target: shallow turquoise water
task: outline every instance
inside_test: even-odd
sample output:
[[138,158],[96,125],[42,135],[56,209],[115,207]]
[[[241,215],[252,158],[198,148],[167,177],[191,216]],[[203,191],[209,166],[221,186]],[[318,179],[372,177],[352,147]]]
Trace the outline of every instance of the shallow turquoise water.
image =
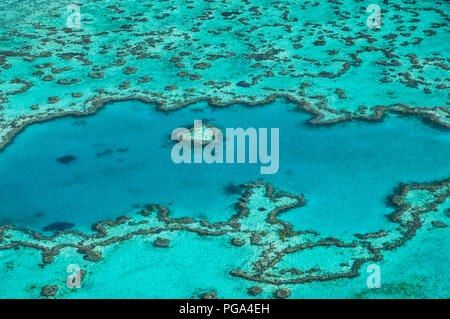
[[[94,116],[75,118],[68,117],[28,127],[0,156],[0,212],[1,224],[10,224],[40,230],[50,223],[63,221],[75,224],[74,228],[88,232],[94,222],[124,214],[138,204],[157,203],[168,206],[175,216],[201,217],[214,221],[227,220],[233,212],[232,207],[238,195],[225,192],[227,186],[255,181],[262,179],[287,192],[305,195],[307,206],[286,213],[284,219],[293,223],[297,229],[311,229],[326,234],[338,235],[377,231],[386,225],[386,215],[392,211],[387,205],[387,197],[399,183],[425,182],[449,176],[450,138],[448,132],[430,127],[413,118],[391,117],[382,122],[347,122],[325,127],[319,127],[307,124],[310,114],[294,111],[294,105],[279,100],[271,104],[252,108],[239,105],[217,109],[196,105],[168,113],[156,112],[154,106],[135,101],[124,102],[108,105]],[[168,137],[174,128],[191,126],[196,118],[223,129],[229,127],[280,128],[280,169],[276,175],[259,175],[260,164],[173,164],[170,154],[173,143]],[[69,154],[77,159],[67,164],[60,163],[56,159]]]
[[[154,1],[81,1],[83,27],[75,33],[67,32],[67,0],[33,0],[2,0],[0,66],[0,141],[28,115],[34,119],[64,111],[86,111],[92,98],[122,98],[133,96],[156,98],[169,107],[207,97],[225,103],[240,101],[262,102],[272,93],[286,94],[299,101],[305,99],[328,121],[338,116],[374,116],[376,105],[397,111],[397,103],[407,104],[410,112],[421,110],[448,125],[448,28],[447,21],[448,1],[413,1],[395,0],[381,4],[383,25],[378,31],[366,28],[368,2],[354,1],[330,2],[248,1]],[[250,108],[239,104],[217,109],[201,103],[166,113],[155,111],[155,105],[132,101],[110,104],[91,117],[68,117],[27,127],[0,155],[0,225],[11,224],[52,235],[51,223],[59,223],[89,233],[94,222],[129,214],[135,205],[157,203],[169,207],[173,216],[190,216],[211,221],[225,221],[234,213],[233,206],[240,196],[232,185],[262,180],[289,194],[303,194],[307,206],[287,211],[280,217],[299,230],[312,230],[350,242],[356,238],[352,235],[397,227],[385,217],[394,210],[387,200],[399,183],[425,183],[450,177],[450,131],[426,125],[416,117],[400,117],[389,113],[383,122],[354,121],[319,127],[307,123],[313,115],[298,111],[298,107],[281,99],[271,104]],[[257,283],[231,276],[230,270],[245,269],[256,253],[254,245],[235,247],[226,239],[181,232],[165,234],[170,240],[170,249],[154,248],[151,235],[127,240],[104,249],[102,262],[89,263],[75,249],[60,252],[53,262],[42,267],[42,252],[29,248],[0,250],[0,298],[13,297],[40,298],[43,285],[59,285],[56,298],[197,298],[201,292],[216,291],[219,297],[248,298],[247,289]],[[364,264],[357,278],[285,286],[292,290],[291,298],[404,297],[449,298],[450,227],[434,227],[431,221],[444,220],[449,225],[450,213],[427,212],[425,226],[401,248],[383,252],[384,259],[377,263],[382,269],[382,289],[367,289]],[[260,164],[175,165],[170,159],[170,132],[178,126],[191,126],[197,118],[223,129],[227,127],[280,128],[280,169],[276,175],[259,175]],[[306,269],[323,266],[338,271],[341,261],[349,261],[352,251],[321,247],[286,256],[273,270],[291,268]],[[77,264],[88,272],[80,289],[69,289],[65,284],[68,264]],[[258,297],[271,298],[277,286],[261,284],[265,291]],[[348,62],[351,66],[336,78],[319,75],[339,73]],[[87,75],[100,70],[104,73],[98,80]],[[75,53],[83,54],[84,59],[65,59]],[[208,69],[196,68],[197,63],[208,61]],[[335,114],[318,105],[346,113]],[[68,85],[60,84],[72,79],[81,81]],[[28,80],[33,86],[21,92]],[[345,94],[345,99],[338,95],[337,88]],[[50,103],[56,96],[60,102]]]

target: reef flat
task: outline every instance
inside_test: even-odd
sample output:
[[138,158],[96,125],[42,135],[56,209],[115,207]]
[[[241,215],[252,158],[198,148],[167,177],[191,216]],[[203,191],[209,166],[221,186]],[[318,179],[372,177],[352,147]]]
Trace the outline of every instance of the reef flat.
[[[224,238],[232,245],[241,249],[249,248],[248,259],[243,268],[236,268],[229,271],[229,275],[253,282],[275,285],[300,284],[358,277],[362,266],[366,262],[383,260],[383,252],[399,248],[421,231],[426,231],[427,227],[446,227],[450,216],[450,180],[426,185],[405,185],[391,199],[397,210],[388,218],[394,226],[390,229],[366,234],[355,234],[351,243],[332,237],[322,237],[319,233],[310,230],[294,231],[292,225],[279,219],[279,215],[290,209],[304,204],[304,200],[301,196],[276,193],[273,187],[264,183],[243,184],[242,196],[235,206],[236,214],[227,221],[216,223],[186,217],[173,219],[166,207],[158,205],[147,205],[128,216],[119,217],[115,220],[96,223],[93,227],[95,234],[89,235],[76,231],[61,231],[49,238],[34,231],[7,226],[0,227],[0,251],[15,249],[36,249],[42,253],[41,265],[44,269],[53,263],[55,258],[62,254],[66,256],[81,255],[87,263],[83,270],[83,280],[93,272],[101,270],[101,266],[94,265],[103,261],[103,255],[120,244],[138,237],[147,242],[153,242],[154,249],[171,248],[171,243],[184,233],[195,233],[201,237],[216,238]],[[65,281],[47,283],[41,290],[41,295],[47,297],[56,295],[62,297],[69,291]],[[314,255],[319,267],[307,268],[308,260],[316,250],[320,252]],[[293,259],[297,262],[295,268],[289,266]]]
[[444,127],[450,126],[449,103],[448,11],[450,6],[448,1],[386,1],[381,4],[382,22],[380,28],[370,29],[366,24],[368,14],[363,1],[174,1],[91,1],[77,0],[81,16],[80,27],[73,27],[69,22],[73,12],[66,10],[71,1],[42,1],[25,2],[19,11],[11,0],[3,3],[0,31],[0,149],[27,124],[69,114],[90,114],[107,102],[133,98],[158,104],[160,110],[172,110],[204,99],[212,106],[222,106],[236,103],[257,104],[266,103],[278,97],[286,97],[314,115],[312,123],[319,124],[351,119],[380,119],[385,112],[420,115]]

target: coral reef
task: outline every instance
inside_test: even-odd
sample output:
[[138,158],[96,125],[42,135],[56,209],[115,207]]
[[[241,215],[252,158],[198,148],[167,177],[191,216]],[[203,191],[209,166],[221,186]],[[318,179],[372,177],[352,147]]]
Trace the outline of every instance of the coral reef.
[[[0,29],[0,149],[28,124],[62,116],[91,114],[108,102],[129,99],[137,99],[158,104],[159,110],[171,110],[206,99],[212,107],[243,103],[251,106],[270,102],[279,97],[287,98],[315,116],[311,123],[322,124],[351,119],[373,120],[382,118],[386,112],[418,115],[445,127],[449,127],[448,77],[449,61],[446,50],[435,46],[444,40],[448,31],[448,4],[423,1],[396,1],[382,4],[382,26],[371,30],[366,24],[367,14],[361,2],[340,2],[336,1],[308,2],[211,1],[199,3],[188,1],[83,1],[77,1],[81,15],[80,28],[73,27],[67,22],[71,19],[65,1],[29,2],[18,12],[13,5],[3,7],[2,20],[18,18],[13,22],[2,23]],[[356,81],[362,85],[347,85]],[[22,18],[16,16],[27,12]]]
[[[429,220],[425,219],[428,212],[441,211],[443,216],[449,205],[450,180],[425,185],[405,185],[391,199],[397,209],[388,219],[397,226],[392,230],[366,234],[355,234],[353,241],[348,242],[332,237],[324,238],[313,230],[294,231],[292,225],[279,219],[280,214],[295,207],[301,207],[305,200],[300,196],[276,193],[273,187],[263,182],[244,185],[242,196],[235,206],[236,212],[228,221],[213,223],[203,220],[198,221],[187,217],[174,219],[170,217],[168,209],[159,205],[147,205],[135,212],[135,216],[122,216],[113,221],[103,221],[93,225],[94,235],[89,235],[76,231],[61,231],[52,236],[47,237],[33,231],[7,226],[0,226],[0,250],[13,249],[24,247],[39,249],[42,253],[42,266],[52,263],[55,257],[64,249],[65,253],[81,254],[87,262],[97,263],[103,260],[101,251],[138,236],[145,236],[153,240],[155,247],[169,247],[169,240],[160,236],[173,236],[182,232],[193,232],[203,236],[221,237],[226,236],[231,244],[237,237],[242,239],[236,247],[251,247],[256,253],[248,263],[248,268],[230,270],[231,275],[252,281],[277,285],[288,284],[295,284],[357,277],[362,264],[369,261],[380,261],[383,257],[383,251],[394,249],[401,246],[415,235],[418,229],[436,222],[436,216]],[[301,268],[303,258],[308,258],[306,253],[320,249],[323,253],[317,255],[319,266],[312,268]],[[292,267],[285,267],[289,263],[285,259],[290,257],[298,258]],[[249,290],[249,294],[257,294],[261,292],[257,286]],[[288,294],[279,292],[284,296]]]

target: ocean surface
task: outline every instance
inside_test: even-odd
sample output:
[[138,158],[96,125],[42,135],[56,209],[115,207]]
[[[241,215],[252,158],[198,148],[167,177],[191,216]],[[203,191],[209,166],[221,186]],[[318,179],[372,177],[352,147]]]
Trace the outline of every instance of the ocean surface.
[[[331,126],[317,126],[309,124],[310,115],[297,109],[295,105],[281,99],[261,107],[238,105],[221,108],[208,107],[201,103],[171,112],[155,111],[155,105],[132,101],[109,104],[91,117],[68,117],[29,126],[0,155],[0,223],[31,229],[50,236],[56,230],[48,230],[46,226],[58,222],[72,223],[74,229],[89,233],[94,222],[125,215],[137,205],[157,203],[168,207],[174,217],[186,216],[214,221],[226,221],[234,213],[233,205],[241,194],[232,186],[257,181],[266,181],[285,193],[304,194],[306,206],[288,211],[280,218],[293,224],[295,230],[313,230],[329,236],[351,237],[355,233],[375,232],[388,226],[386,215],[394,212],[387,200],[399,183],[426,182],[444,178],[449,175],[450,139],[448,132],[426,125],[415,118],[390,115],[382,122],[344,122]],[[230,279],[224,269],[245,261],[246,249],[230,250],[218,240],[203,240],[192,234],[184,234],[175,248],[162,252],[132,241],[119,245],[102,270],[93,276],[90,289],[80,289],[73,293],[75,297],[192,297],[198,289],[213,287],[227,296],[246,297],[236,278]],[[196,119],[220,128],[280,128],[280,150],[279,171],[273,175],[259,175],[259,164],[173,164],[170,154],[174,141],[169,140],[171,131],[178,127],[191,127]],[[430,276],[442,265],[435,260],[447,257],[445,238],[437,237],[428,252],[411,257],[421,246],[400,248],[409,266],[415,269],[414,278]],[[338,296],[347,297],[363,288],[364,281],[362,277],[352,281],[352,288],[345,288],[349,283],[310,284],[310,289],[294,291],[300,297],[331,297],[325,286],[344,285]],[[101,291],[95,280],[106,281],[113,286],[110,290]],[[389,252],[384,263],[399,262],[397,252]],[[17,264],[33,264],[29,260],[35,253],[23,254]],[[150,286],[135,285],[149,276],[155,279]],[[118,273],[116,268],[121,267],[120,276],[126,279],[114,284],[114,278]],[[215,262],[197,262],[206,256]],[[123,272],[124,262],[133,269]],[[11,252],[1,251],[3,258]],[[66,266],[60,265],[59,272],[63,272]],[[184,284],[173,288],[176,282]],[[420,264],[420,269],[410,263]],[[46,268],[58,267],[56,263]]]
[[[0,156],[0,224],[10,224],[39,231],[53,222],[73,223],[75,229],[88,232],[94,222],[123,215],[138,205],[155,203],[169,207],[174,216],[202,217],[212,221],[226,221],[233,213],[233,205],[239,196],[230,186],[263,180],[288,193],[305,195],[307,206],[289,212],[283,217],[299,229],[337,235],[372,232],[382,229],[386,222],[386,215],[392,212],[386,201],[400,183],[428,182],[449,177],[450,139],[448,132],[425,125],[415,118],[407,118],[390,115],[384,122],[345,122],[330,126],[318,127],[307,123],[310,115],[296,109],[295,105],[281,100],[259,107],[233,106],[221,108],[211,108],[201,104],[166,113],[155,111],[155,106],[135,101],[122,102],[108,105],[94,116],[73,118],[68,117],[28,127]],[[172,130],[179,127],[192,127],[195,119],[221,128],[225,135],[225,128],[279,128],[280,142],[279,171],[272,175],[260,175],[260,164],[217,163],[209,164],[174,164],[171,158],[171,150],[175,142],[170,140]],[[56,160],[71,155],[73,160],[66,163]]]

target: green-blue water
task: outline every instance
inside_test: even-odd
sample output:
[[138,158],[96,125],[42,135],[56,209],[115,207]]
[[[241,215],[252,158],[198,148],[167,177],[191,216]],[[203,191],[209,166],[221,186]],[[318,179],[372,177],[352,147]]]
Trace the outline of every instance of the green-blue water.
[[[288,193],[305,195],[306,206],[286,212],[281,218],[292,223],[297,230],[315,230],[327,236],[349,237],[353,234],[378,231],[387,227],[387,215],[393,211],[387,200],[399,183],[424,182],[445,178],[449,175],[450,137],[447,131],[431,127],[414,118],[391,116],[380,122],[346,122],[327,127],[308,125],[309,114],[297,111],[295,105],[278,100],[262,107],[247,107],[239,105],[223,108],[213,108],[200,104],[167,113],[154,111],[154,106],[135,101],[110,104],[93,116],[76,118],[68,117],[28,127],[0,155],[0,208],[2,223],[33,229],[41,232],[43,227],[55,222],[72,222],[75,229],[89,232],[93,222],[124,215],[136,205],[154,202],[169,207],[174,216],[187,216],[214,221],[226,221],[233,213],[232,207],[239,195],[225,191],[232,185],[263,180]],[[177,237],[175,248],[162,252],[132,241],[121,244],[91,278],[91,288],[73,291],[75,297],[191,297],[197,289],[216,289],[228,297],[247,297],[237,278],[230,278],[225,269],[245,261],[246,249],[227,248],[220,240],[212,242],[187,234]],[[280,127],[280,169],[275,175],[259,175],[259,164],[173,164],[170,155],[173,142],[168,138],[173,128],[190,127],[196,118],[220,128]],[[332,287],[341,287],[338,296],[348,296],[364,288],[364,276],[354,280],[309,285],[308,289],[293,290],[297,296],[330,297]],[[427,259],[420,261],[420,254],[410,266],[414,269],[412,278],[434,276],[443,247],[439,244],[427,251]],[[108,280],[111,290],[99,291],[100,284],[95,281]],[[69,163],[60,163],[57,159],[69,155],[77,159]],[[394,252],[384,263],[399,262]],[[403,248],[402,254],[416,253],[416,248]],[[435,243],[443,242],[448,247],[444,237],[437,236]],[[119,274],[117,267],[132,268],[120,271],[120,280],[113,279]],[[146,286],[142,278],[157,278]],[[56,273],[64,274],[65,266],[60,265]],[[129,259],[132,265],[123,266]],[[46,268],[57,267],[58,262]],[[122,288],[129,295],[122,295]],[[395,275],[390,280],[401,278]]]
[[[237,185],[262,179],[289,193],[306,195],[307,207],[290,212],[286,218],[303,229],[311,229],[332,234],[378,231],[383,226],[390,208],[386,207],[387,197],[399,183],[424,182],[446,178],[450,172],[450,136],[447,132],[424,125],[416,119],[392,117],[377,123],[349,122],[327,127],[317,127],[306,124],[309,114],[294,111],[295,105],[280,100],[269,105],[250,108],[239,105],[218,109],[195,105],[170,113],[155,112],[154,106],[136,102],[125,102],[109,105],[95,116],[78,118],[65,118],[28,127],[0,157],[1,217],[11,224],[38,230],[53,222],[62,221],[74,223],[77,229],[88,230],[94,222],[124,214],[138,204],[155,203],[169,206],[176,216],[192,216],[205,215],[209,220],[222,221],[231,216],[236,195],[227,194],[226,189],[231,184]],[[225,135],[225,128],[280,128],[280,170],[274,175],[259,175],[260,164],[174,164],[171,159],[172,142],[169,137],[174,128],[192,126],[196,118],[222,129]],[[76,160],[68,164],[62,164],[56,159],[68,155],[75,156]]]
[[[392,250],[382,248],[383,259],[375,262],[381,267],[382,289],[367,289],[366,261],[355,278],[282,286],[291,289],[291,298],[313,297],[364,298],[388,297],[449,298],[450,228],[450,192],[423,184],[447,183],[450,176],[449,55],[449,1],[423,0],[395,0],[379,2],[381,25],[370,28],[370,1],[208,0],[138,0],[78,1],[76,7],[67,0],[1,0],[0,24],[0,298],[12,297],[41,298],[44,285],[55,285],[59,289],[53,297],[197,298],[203,292],[215,291],[219,297],[249,297],[246,289],[258,284],[264,289],[261,298],[270,298],[279,286],[230,276],[230,270],[253,270],[266,252],[271,258],[289,246],[316,243],[329,236],[357,246],[347,249],[320,245],[284,255],[281,260],[264,271],[264,279],[292,278],[282,270],[322,270],[297,276],[347,273],[352,261],[368,256],[364,240],[354,234],[387,231],[387,238],[370,238],[370,245],[400,242],[405,245]],[[244,202],[239,184],[261,181],[274,186],[276,191],[302,196],[306,205],[284,212],[280,217],[296,229],[315,231],[286,238],[265,216],[274,208],[265,194],[256,196],[250,220],[238,235],[246,244],[237,248],[230,239],[239,232],[227,230],[225,236],[200,236],[192,232],[168,230],[149,217],[141,224],[119,224],[109,229],[110,243],[100,245],[105,238],[61,233],[52,239],[42,238],[64,229],[93,234],[92,223],[125,215],[132,216],[146,204],[156,203],[169,208],[171,217],[186,216],[211,222],[226,221],[238,211],[235,204]],[[260,175],[260,164],[174,164],[171,159],[171,131],[179,126],[191,127],[196,119],[220,128],[280,128],[279,171],[273,175]],[[388,219],[388,215],[401,209],[388,198],[400,192],[400,183],[408,185],[418,183],[425,188],[405,195],[413,204],[398,221]],[[159,235],[170,240],[169,248],[154,248],[154,235],[126,237],[145,224],[160,230]],[[86,271],[80,290],[66,287],[67,265],[76,264]],[[117,100],[90,116],[66,117],[37,124],[27,124],[69,113],[86,114],[106,100]],[[95,261],[83,260],[83,252],[90,244],[103,259]],[[265,245],[254,244],[247,236],[267,232]],[[409,224],[419,225],[412,238],[401,237]],[[156,104],[144,104],[129,97],[156,102],[169,112],[156,111]],[[71,24],[76,10],[80,11],[78,27]],[[205,100],[229,106],[221,108],[208,106]],[[281,99],[270,102],[274,96],[286,96],[293,104]],[[411,212],[426,207],[426,212],[417,217]],[[13,133],[18,133],[12,144],[3,149]],[[126,236],[116,244],[114,236]],[[239,103],[261,105],[249,108]],[[73,245],[58,251],[58,245]]]

